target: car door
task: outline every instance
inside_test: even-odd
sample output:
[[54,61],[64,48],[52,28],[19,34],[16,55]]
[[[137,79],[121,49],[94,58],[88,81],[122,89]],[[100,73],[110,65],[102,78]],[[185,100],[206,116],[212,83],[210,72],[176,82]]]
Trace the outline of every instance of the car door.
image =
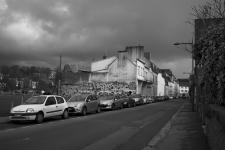
[[116,95],[114,101],[114,105],[115,103],[116,108],[119,108],[121,104],[120,105],[121,101],[120,103],[121,99],[122,98],[118,95]]
[[88,95],[90,96],[87,96],[86,101],[85,99],[87,110],[87,112],[89,112],[93,111],[93,106],[92,99],[92,95]]
[[57,110],[55,97],[53,96],[49,96],[46,101],[45,104],[44,108],[44,112],[46,117],[49,117],[57,115]]
[[126,100],[126,96],[124,95],[122,95],[120,101],[120,105],[123,105]]
[[63,98],[59,96],[56,96],[57,105],[56,103],[57,114],[59,115],[63,114],[63,112],[65,108],[65,102]]
[[92,95],[92,101],[93,107],[93,111],[96,111],[98,109],[99,103],[98,99],[96,95]]

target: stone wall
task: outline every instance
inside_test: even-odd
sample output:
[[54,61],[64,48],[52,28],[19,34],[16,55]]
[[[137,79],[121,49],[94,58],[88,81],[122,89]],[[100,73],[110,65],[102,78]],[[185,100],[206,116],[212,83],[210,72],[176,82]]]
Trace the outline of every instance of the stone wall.
[[123,82],[83,82],[78,84],[72,85],[62,85],[62,90],[61,95],[67,99],[67,100],[74,95],[78,93],[97,93],[95,94],[104,93],[116,93],[114,94],[128,92],[136,93],[136,83],[134,82],[127,83]]
[[205,116],[206,132],[206,136],[207,134],[209,144],[211,148],[211,150],[225,150],[225,108],[224,106],[214,105],[209,105],[209,107],[207,107]]
[[127,83],[123,82],[95,82],[94,85],[95,83],[95,87],[98,93],[100,92],[115,93],[129,92],[130,91],[134,93],[136,90],[136,83],[134,82]]
[[95,87],[93,83],[87,82],[83,82],[78,84],[72,85],[62,85],[61,90],[61,95],[67,99],[67,100],[74,95],[78,93],[91,93],[95,92]]

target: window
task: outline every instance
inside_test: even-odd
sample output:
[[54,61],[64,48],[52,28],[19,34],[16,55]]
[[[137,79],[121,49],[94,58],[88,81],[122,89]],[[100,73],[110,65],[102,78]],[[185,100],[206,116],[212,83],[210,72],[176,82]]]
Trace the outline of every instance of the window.
[[140,75],[140,67],[139,65],[137,69],[138,75]]
[[48,98],[45,104],[46,106],[51,105],[57,104],[56,103],[56,102],[54,97],[48,97]]
[[59,104],[64,103],[64,99],[61,97],[56,97],[57,103]]

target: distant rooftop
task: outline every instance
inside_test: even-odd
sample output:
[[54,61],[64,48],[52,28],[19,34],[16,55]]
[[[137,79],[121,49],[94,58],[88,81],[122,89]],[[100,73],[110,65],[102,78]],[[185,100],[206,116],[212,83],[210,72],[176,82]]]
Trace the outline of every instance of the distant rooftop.
[[112,56],[114,57],[111,57],[97,61],[93,62],[91,68],[91,70],[92,72],[99,71],[107,70],[109,65],[118,58],[116,56]]
[[79,71],[87,71],[87,72],[91,71],[91,69],[90,65],[86,64],[66,64],[64,67],[64,71],[69,72],[74,72],[75,73]]

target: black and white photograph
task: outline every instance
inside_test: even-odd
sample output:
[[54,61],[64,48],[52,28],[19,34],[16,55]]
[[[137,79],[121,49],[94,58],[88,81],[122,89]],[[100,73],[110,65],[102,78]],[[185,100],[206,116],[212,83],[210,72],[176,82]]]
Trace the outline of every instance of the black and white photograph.
[[0,150],[6,150],[225,150],[225,0],[0,0]]

